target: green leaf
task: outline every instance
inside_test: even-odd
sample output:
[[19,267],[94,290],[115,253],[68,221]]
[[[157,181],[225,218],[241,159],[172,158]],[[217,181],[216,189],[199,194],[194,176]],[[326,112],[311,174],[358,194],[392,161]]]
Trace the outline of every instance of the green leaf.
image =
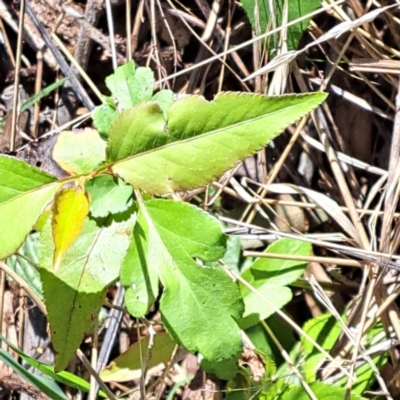
[[25,162],[12,157],[2,155],[0,158],[0,204],[21,194],[40,187],[47,184],[55,182],[56,178],[38,169],[31,166]]
[[128,309],[134,317],[143,317],[158,296],[159,269],[157,265],[161,263],[162,257],[166,257],[164,263],[173,263],[169,254],[165,252],[165,245],[159,237],[162,227],[157,228],[153,226],[154,221],[161,221],[176,235],[176,242],[170,246],[183,246],[182,251],[203,259],[204,261],[215,260],[223,256],[225,249],[225,238],[222,234],[219,223],[199,210],[187,204],[168,200],[154,200],[146,203],[147,210],[153,222],[148,222],[143,212],[139,213],[138,220],[133,233],[133,238],[122,267],[121,274],[121,282],[126,288],[125,300]]
[[[295,282],[302,274],[308,262],[293,260],[288,260],[259,257],[250,267],[254,277],[260,284],[260,281],[273,285],[285,286]],[[284,238],[273,243],[267,248],[266,253],[271,254],[284,254],[291,255],[308,256],[311,254],[312,248],[311,244],[300,240]]]
[[163,115],[166,122],[168,118],[168,112],[169,108],[172,104],[174,101],[174,94],[171,90],[167,89],[158,92],[152,97],[151,101],[157,103],[160,107],[163,112]]
[[[352,390],[353,395],[361,395],[372,386],[376,379],[375,373],[368,362],[364,362],[363,364],[356,367],[355,373],[356,381],[353,383]],[[304,376],[308,383],[316,381],[318,372],[324,360],[326,359],[324,355],[320,353],[313,353],[307,357],[301,369]],[[385,364],[387,360],[387,354],[381,354],[381,355],[372,359],[372,361],[376,366],[379,371]],[[347,376],[345,376],[336,383],[337,386],[345,387],[348,379]]]
[[[342,331],[340,324],[336,321],[335,317],[330,314],[324,314],[310,320],[306,322],[303,328],[306,333],[324,349],[329,352],[332,348],[336,342]],[[309,355],[315,352],[319,353],[319,350],[314,347],[308,340],[302,337],[302,341],[305,355]]]
[[93,111],[91,116],[93,121],[93,124],[98,131],[102,137],[107,136],[110,130],[112,125],[118,117],[119,112],[114,109],[107,104],[103,104],[96,107]]
[[176,396],[175,396],[179,388],[183,387],[187,385],[194,379],[194,375],[189,375],[184,378],[185,379],[180,380],[173,385],[169,392],[167,398],[166,396],[166,400],[172,400],[176,398]]
[[[319,382],[317,382],[310,385],[310,387],[317,399],[342,400],[345,398],[346,389],[339,387]],[[284,400],[310,400],[308,395],[301,386],[296,386],[298,387],[293,387],[286,391],[278,398]],[[363,399],[363,397],[356,395],[352,394],[349,399],[352,400],[356,400]]]
[[135,73],[135,68],[134,63],[135,62],[131,61],[119,67],[114,71],[114,74],[108,76],[105,81],[107,87],[115,97],[119,100],[120,105],[123,109],[132,107],[131,102],[129,87],[129,80],[133,77]]
[[[366,362],[361,365],[357,367],[355,371],[356,381],[353,385],[352,390],[353,395],[362,395],[366,390],[370,389],[372,385],[376,382],[376,377],[375,373],[368,362]],[[384,353],[379,356],[372,358],[372,362],[376,365],[378,371],[381,371],[383,367],[387,364],[387,360],[388,358],[387,354]],[[347,382],[347,377],[344,377],[336,383],[344,388]]]
[[110,214],[114,214],[126,211],[131,204],[132,192],[133,194],[132,187],[120,179],[107,175],[101,175],[103,176],[98,176],[87,182],[85,187],[87,191],[91,196],[90,211],[94,218],[99,218],[106,217]]
[[167,133],[164,129],[165,124],[163,114],[157,103],[146,103],[133,108],[121,112],[111,128],[109,134],[107,152],[107,159],[112,162],[143,152],[162,145],[167,142]]
[[134,75],[131,79],[129,83],[129,88],[131,99],[131,105],[128,107],[132,107],[144,102],[150,101],[153,95],[154,78],[154,74],[152,70],[147,67],[139,67]]
[[[302,275],[307,264],[303,262],[278,259],[258,258],[241,276],[256,289],[262,296],[266,298],[279,309],[289,302],[292,298],[292,289],[285,287],[296,280]],[[253,292],[241,283],[241,292],[245,302],[245,312],[244,317],[240,322],[240,326],[244,329],[248,328],[267,318],[275,312],[275,309],[262,300],[259,295]],[[302,241],[284,238],[272,244],[265,253],[271,253],[299,255],[306,256],[311,254],[311,244]]]
[[125,303],[127,308],[131,315],[138,318],[146,315],[148,311],[155,301],[159,292],[159,273],[158,266],[162,260],[164,253],[163,246],[152,224],[148,224],[146,219],[142,212],[139,212],[138,218],[133,231],[133,236],[127,253],[122,265],[120,278],[122,285],[126,288],[125,297]]
[[[14,351],[27,363],[49,377],[58,382],[73,388],[81,390],[87,392],[90,390],[90,383],[79,377],[69,372],[65,371],[58,373],[55,372],[53,367],[49,365],[40,362],[24,353],[16,347],[11,344],[3,335],[0,335],[1,340],[3,341]],[[101,391],[99,391],[99,395],[104,398],[107,396]]]
[[[135,252],[133,243],[125,260],[122,275],[128,293],[133,289],[132,296],[145,293],[150,285],[154,291],[156,284],[154,276],[158,275],[164,287],[160,307],[165,327],[174,339],[192,352],[198,351],[208,360],[214,362],[237,358],[241,352],[241,343],[239,330],[235,322],[242,314],[242,305],[237,287],[227,275],[219,268],[200,266],[192,259],[196,257],[206,261],[214,261],[223,256],[225,249],[225,239],[218,221],[189,204],[167,200],[150,200],[145,203],[145,208],[139,212],[138,221],[142,229]],[[157,294],[147,292],[147,300]],[[134,261],[134,257],[140,258],[140,264]],[[140,274],[144,274],[144,278],[139,281]],[[138,281],[128,279],[135,276]],[[127,308],[131,306],[128,297]]]
[[234,321],[240,318],[242,311],[242,305],[239,293],[236,286],[223,271],[215,267],[200,267],[188,257],[186,259],[183,255],[167,264],[160,265],[161,280],[165,288],[161,301],[160,309],[166,329],[171,335],[176,340],[191,352],[199,351],[209,362],[222,362],[231,359],[238,359],[241,353],[240,330]]
[[[318,343],[327,351],[330,352],[343,330],[341,325],[331,314],[324,314],[308,321],[303,327],[304,331]],[[302,338],[303,349],[306,356],[306,361],[303,368],[305,376],[308,382],[315,381],[318,368],[326,357],[307,340]],[[357,394],[362,394],[366,389],[370,388],[375,379],[375,374],[368,362],[357,367],[355,373],[357,379],[352,388],[352,393]],[[381,336],[384,341],[386,339],[382,336],[383,326],[377,326],[370,332],[371,336],[367,338],[368,342],[364,344],[367,348],[371,339],[376,345],[376,338],[374,336]],[[387,357],[386,353],[381,355],[372,359],[372,360],[379,370],[384,363]],[[348,378],[345,376],[337,382],[337,385],[345,386]],[[342,320],[346,323],[345,315]]]
[[46,224],[41,233],[41,252],[40,269],[46,306],[48,313],[52,342],[56,353],[55,362],[57,371],[65,369],[70,359],[82,341],[84,334],[91,331],[95,320],[104,300],[107,285],[113,282],[119,275],[121,264],[128,247],[135,218],[133,215],[129,220],[118,223],[114,222],[109,226],[99,228],[94,221],[87,219],[84,224],[81,233],[68,250],[58,270],[54,271],[53,263],[54,245],[52,237],[50,219]]
[[[134,344],[126,351],[114,360],[100,373],[101,379],[105,382],[124,382],[139,379],[142,374],[142,367],[148,351],[149,343],[149,337],[145,337]],[[166,366],[171,359],[172,354],[177,344],[165,333],[157,333],[154,337],[153,344],[151,348],[151,357],[147,367],[150,369],[162,363]]]
[[69,80],[69,77],[65,77],[51,84],[44,88],[38,93],[31,97],[29,99],[22,103],[20,113],[22,113],[27,110],[33,105],[49,94],[56,89],[61,86],[67,81]]
[[105,154],[106,142],[101,139],[97,131],[90,128],[86,128],[82,130],[67,131],[61,132],[53,151],[53,157],[63,170],[73,175],[87,174],[91,172],[105,160]]
[[170,200],[159,199],[157,200],[151,200],[146,202],[146,209],[155,225],[158,232],[169,249],[179,249],[191,257],[196,257],[201,259],[206,262],[218,260],[224,256],[226,249],[226,242],[227,238],[222,232],[222,227],[218,220],[213,217],[202,210],[187,203]]
[[[319,8],[321,4],[321,0],[275,0],[276,26],[278,27],[282,25],[282,13],[285,1],[288,1],[288,22],[295,20],[312,12]],[[262,34],[265,32],[271,15],[269,4],[270,4],[269,0],[240,0],[253,28],[255,31],[257,25],[259,26]],[[302,21],[289,27],[287,35],[288,50],[296,50],[303,33],[307,29],[310,19],[311,18],[307,18]],[[257,24],[254,17],[254,9],[257,2],[259,9],[259,18]]]
[[4,227],[0,231],[0,259],[3,259],[14,253],[24,241],[46,206],[50,202],[57,191],[62,185],[62,183],[53,183],[28,191],[0,204],[0,226]]
[[238,370],[238,363],[235,357],[229,359],[223,360],[216,362],[208,361],[207,359],[203,359],[200,365],[202,370],[208,373],[216,374],[220,379],[227,380],[234,378]]
[[241,240],[239,235],[231,235],[228,239],[227,246],[227,250],[223,258],[223,262],[228,268],[236,273],[240,274],[240,263],[242,251]]
[[[275,309],[262,300],[256,293],[251,292],[247,294],[242,293],[245,303],[245,313],[243,319],[238,323],[242,329],[246,329],[257,324],[271,315],[275,313]],[[286,287],[265,285],[255,289],[264,297],[268,299],[277,309],[281,309],[285,305],[292,299],[292,291]],[[256,283],[250,280],[251,285],[256,287]],[[245,280],[248,277],[244,276]]]
[[106,84],[114,96],[119,100],[119,104],[122,109],[128,109],[143,102],[149,101],[153,95],[154,75],[150,68],[140,67],[135,71],[134,63],[131,61],[124,65],[117,68],[113,74],[106,78]]
[[192,352],[198,351],[209,361],[217,362],[238,357],[241,351],[241,341],[238,327],[234,321],[241,317],[242,305],[237,287],[221,268],[201,267],[193,261],[194,256],[206,261],[213,261],[223,256],[225,249],[225,240],[219,222],[203,212],[185,203],[162,200],[151,200],[146,203],[146,209],[161,241],[160,251],[163,258],[158,266],[161,281],[164,287],[160,308],[165,326],[172,337]]
[[[234,165],[237,161],[249,156],[267,144],[286,127],[314,108],[326,98],[324,93],[275,97],[240,93],[220,93],[213,101],[209,102],[197,96],[190,96],[174,102],[169,108],[167,128],[168,144],[146,152],[133,155],[123,160],[115,162],[111,167],[112,172],[122,178],[136,188],[152,194],[161,194],[191,189],[208,183]],[[163,115],[160,109],[159,115],[155,115],[149,124],[157,123]]]
[[[264,327],[260,324],[258,324],[246,329],[246,334],[252,343],[255,347],[258,354],[262,354],[264,357],[268,357],[274,360],[275,364],[277,358],[275,354],[273,344],[267,334]],[[273,316],[269,317],[272,318]]]
[[8,353],[2,349],[0,349],[0,361],[2,362],[11,368],[20,376],[28,382],[36,387],[44,394],[55,400],[68,400],[68,398],[62,391],[54,381],[47,378],[36,375],[32,372],[28,371],[20,364]]
[[112,108],[114,110],[118,109],[117,108],[117,104],[116,106],[114,99],[112,97],[108,96],[102,96],[108,106]]
[[18,255],[13,255],[7,258],[6,264],[15,271],[24,281],[28,283],[30,287],[40,299],[43,299],[42,288],[39,271],[34,266],[39,264],[39,232],[35,232],[28,235],[28,236],[22,245],[17,251]]
[[[257,324],[245,330],[247,335],[256,348],[258,353],[270,358],[274,361],[276,365],[280,365],[284,362],[281,351],[276,345],[270,335],[262,324]],[[288,353],[293,349],[298,341],[294,334],[292,329],[276,312],[266,319],[265,323],[275,336],[279,338],[279,342],[284,350]]]

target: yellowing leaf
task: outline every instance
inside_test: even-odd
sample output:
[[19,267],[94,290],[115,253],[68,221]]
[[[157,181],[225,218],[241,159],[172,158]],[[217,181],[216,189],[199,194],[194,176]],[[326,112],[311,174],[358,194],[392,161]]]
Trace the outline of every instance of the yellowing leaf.
[[89,204],[85,194],[80,188],[69,188],[59,192],[55,199],[54,206],[54,213],[52,223],[52,232],[55,245],[54,258],[54,263],[53,267],[56,272],[59,268],[61,263],[64,258],[67,251],[79,235],[82,229],[84,221],[89,211]]

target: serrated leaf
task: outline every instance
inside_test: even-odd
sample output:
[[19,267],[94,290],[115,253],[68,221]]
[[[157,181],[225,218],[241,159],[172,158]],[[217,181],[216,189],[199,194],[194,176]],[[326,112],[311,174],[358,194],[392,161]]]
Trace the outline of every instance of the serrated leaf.
[[50,202],[57,191],[62,185],[62,183],[53,183],[28,191],[0,204],[0,226],[3,226],[0,230],[0,259],[3,259],[14,253],[21,245],[29,233],[46,206]]
[[150,68],[146,67],[139,67],[136,71],[130,82],[129,88],[131,99],[131,105],[128,107],[132,107],[144,102],[150,101],[153,95],[154,77],[154,73]]
[[56,181],[56,178],[38,169],[31,166],[25,162],[12,157],[2,155],[0,158],[0,204],[21,194],[40,187],[42,186]]
[[[275,309],[280,309],[292,299],[292,294],[291,289],[285,286],[291,284],[302,275],[307,264],[303,262],[299,261],[263,258],[259,257],[247,270],[243,272],[242,277],[256,289],[261,295],[269,300],[275,307],[275,308],[262,301],[259,295],[242,284],[240,286],[242,295],[245,302],[245,312],[244,317],[240,322],[240,326],[244,329],[251,327],[275,313]],[[309,243],[287,238],[274,242],[266,251],[268,253],[287,254],[307,256],[310,255],[312,249]]]
[[165,124],[163,114],[158,104],[154,103],[146,103],[133,108],[122,111],[112,126],[109,134],[107,152],[107,159],[112,162],[162,145],[167,142],[167,133],[164,129]]
[[146,202],[146,209],[153,222],[160,236],[168,245],[169,249],[179,248],[191,257],[199,258],[205,262],[218,260],[224,256],[226,249],[226,244],[227,238],[222,232],[222,227],[218,220],[213,217],[202,210],[187,203],[170,200],[160,199],[150,200]]
[[139,67],[136,71],[133,62],[131,61],[122,66],[118,67],[113,74],[106,78],[106,84],[112,93],[119,101],[120,109],[128,109],[143,102],[149,101],[153,95],[154,75],[151,69],[146,67]]
[[120,179],[107,175],[101,175],[103,176],[98,176],[87,182],[85,188],[91,196],[90,211],[94,218],[101,218],[106,217],[110,214],[120,213],[128,209],[131,204],[130,200],[133,192],[132,187]]
[[86,128],[82,130],[66,131],[61,132],[53,151],[53,157],[63,170],[73,175],[86,174],[91,172],[105,160],[105,156],[106,142],[102,140],[96,130],[90,128]]
[[168,264],[160,265],[160,277],[165,288],[161,301],[160,309],[166,329],[171,336],[191,352],[199,351],[208,361],[218,362],[238,358],[241,353],[240,331],[235,321],[240,318],[242,309],[241,298],[236,286],[224,272],[216,267],[201,267],[189,258],[183,256],[177,257]]
[[131,61],[119,67],[114,71],[114,74],[108,76],[105,81],[107,87],[111,92],[119,101],[120,106],[124,109],[132,107],[128,81],[134,76],[135,72],[135,67],[133,61]]
[[205,261],[216,260],[224,255],[226,239],[221,233],[221,229],[219,223],[199,210],[187,204],[168,200],[154,200],[146,202],[147,210],[151,219],[155,221],[163,221],[163,226],[155,228],[154,224],[146,219],[143,212],[139,212],[138,219],[133,232],[133,237],[121,270],[121,283],[126,287],[125,302],[130,313],[136,317],[143,317],[158,296],[159,272],[158,265],[164,263],[169,265],[174,262],[165,250],[165,246],[158,233],[166,231],[164,226],[175,234],[176,240],[175,246],[180,246],[184,252],[188,253]]
[[57,272],[64,258],[67,251],[79,235],[82,229],[86,217],[89,211],[89,204],[84,192],[79,188],[70,188],[60,191],[55,198],[53,208],[52,233],[55,246],[53,270]]
[[98,131],[103,137],[108,135],[112,125],[118,117],[119,112],[114,109],[107,104],[103,104],[96,107],[93,111],[91,116],[93,121],[93,124]]
[[[100,374],[101,379],[105,382],[125,382],[140,378],[142,374],[143,359],[144,359],[148,350],[149,342],[149,336],[138,341],[122,354],[111,362]],[[151,368],[161,364],[167,365],[177,344],[165,333],[159,333],[155,335],[151,351],[151,357],[148,366],[146,367]]]
[[[213,261],[224,255],[225,241],[219,222],[193,206],[183,203],[165,200],[150,200],[145,203],[145,210],[141,210],[138,221],[146,220],[147,230],[143,236],[143,265],[152,270],[151,274],[158,274],[164,287],[160,308],[166,329],[176,341],[192,352],[198,351],[208,360],[214,362],[237,358],[241,351],[240,333],[235,321],[241,315],[242,305],[237,287],[223,271],[216,267],[200,267],[192,258],[197,257],[207,261]],[[148,290],[144,284],[150,280],[148,275],[140,282],[142,291]],[[127,279],[124,284],[133,283],[138,289],[138,282],[131,282]],[[128,258],[125,266],[129,266]]]
[[[276,18],[275,22],[277,27],[282,26],[282,12],[285,2],[286,1],[288,2],[288,16],[287,21],[289,22],[313,12],[321,6],[321,0],[275,0],[274,0]],[[260,27],[261,33],[265,32],[271,15],[270,8],[270,4],[269,0],[240,0],[252,26],[255,30],[257,25]],[[307,18],[302,21],[289,27],[288,26],[287,38],[288,50],[296,50],[299,42],[303,33],[307,29],[310,19],[311,18]],[[258,6],[258,20],[256,25],[254,13],[256,3]]]
[[57,272],[53,272],[53,262],[54,246],[50,219],[46,224],[41,233],[41,250],[40,271],[42,279],[44,295],[50,325],[52,343],[56,352],[55,363],[57,371],[64,370],[70,359],[81,342],[84,335],[92,330],[94,322],[104,300],[107,285],[113,282],[118,277],[121,264],[127,250],[130,241],[131,233],[136,217],[132,216],[128,221],[114,222],[109,226],[99,228],[94,221],[86,219],[81,232],[79,236],[68,250]]
[[[112,172],[125,180],[135,187],[151,194],[162,194],[191,189],[206,184],[234,165],[237,161],[249,156],[264,146],[286,127],[314,108],[326,98],[324,93],[275,97],[240,93],[220,93],[213,101],[209,102],[197,96],[190,96],[174,102],[169,108],[167,128],[168,136],[168,144],[146,152],[137,154],[116,162],[111,166]],[[159,121],[161,117],[155,115],[154,120]]]

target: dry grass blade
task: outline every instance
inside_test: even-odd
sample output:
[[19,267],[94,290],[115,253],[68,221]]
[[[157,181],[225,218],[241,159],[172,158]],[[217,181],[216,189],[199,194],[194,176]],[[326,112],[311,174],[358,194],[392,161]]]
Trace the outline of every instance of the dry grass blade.
[[13,98],[13,104],[11,125],[10,144],[10,153],[15,151],[16,138],[17,130],[17,117],[19,113],[18,101],[19,97],[19,81],[21,65],[22,50],[23,30],[23,23],[25,15],[25,0],[21,0],[20,5],[19,25],[18,30],[18,36],[17,49],[15,71],[14,91]]
[[[340,208],[337,203],[325,195],[312,190],[308,189],[304,187],[296,187],[291,185],[279,184],[272,184],[270,185],[262,185],[266,190],[273,193],[288,194],[304,194],[312,200],[328,213],[333,219],[340,226],[354,239],[358,238],[358,235],[354,226],[351,222],[345,215]],[[247,187],[247,182],[255,184],[254,182],[243,180],[243,181]]]
[[381,73],[400,74],[400,61],[394,60],[385,60],[363,59],[358,59],[353,61],[349,65],[350,71],[359,71],[377,73]]
[[[221,58],[225,55],[227,55],[237,51],[254,43],[260,41],[281,31],[304,20],[319,14],[337,5],[342,4],[345,0],[339,0],[330,5],[322,8],[314,12],[291,21],[284,27],[278,27],[275,29],[271,30],[266,33],[256,37],[232,48],[200,62],[193,66],[171,75],[156,82],[157,85],[165,81],[175,78],[179,76],[187,73],[195,69],[208,64]],[[251,79],[248,76],[247,79]]]
[[274,58],[274,60],[269,63],[257,71],[256,71],[246,78],[247,81],[259,75],[267,73],[276,70],[279,66],[284,65],[294,60],[298,56],[306,51],[313,46],[317,45],[329,40],[338,38],[345,33],[354,29],[364,24],[364,23],[373,21],[378,15],[398,5],[394,4],[374,10],[353,21],[345,21],[336,26],[302,49],[297,51],[289,51],[281,55]]

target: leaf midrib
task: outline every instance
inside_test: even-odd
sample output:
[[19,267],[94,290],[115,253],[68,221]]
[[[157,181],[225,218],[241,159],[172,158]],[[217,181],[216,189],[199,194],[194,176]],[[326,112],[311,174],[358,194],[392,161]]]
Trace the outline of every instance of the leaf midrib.
[[240,121],[230,125],[207,132],[201,133],[186,139],[179,139],[171,143],[158,147],[139,153],[129,156],[123,159],[111,162],[107,165],[110,167],[117,165],[148,154],[157,152],[167,148],[170,148],[184,144],[210,136],[215,135],[226,130],[233,129],[242,125],[254,122],[263,118],[270,117],[274,115],[282,112],[286,112],[291,109],[299,106],[299,103],[297,103],[274,111],[269,113],[266,113],[260,116],[245,120]]

